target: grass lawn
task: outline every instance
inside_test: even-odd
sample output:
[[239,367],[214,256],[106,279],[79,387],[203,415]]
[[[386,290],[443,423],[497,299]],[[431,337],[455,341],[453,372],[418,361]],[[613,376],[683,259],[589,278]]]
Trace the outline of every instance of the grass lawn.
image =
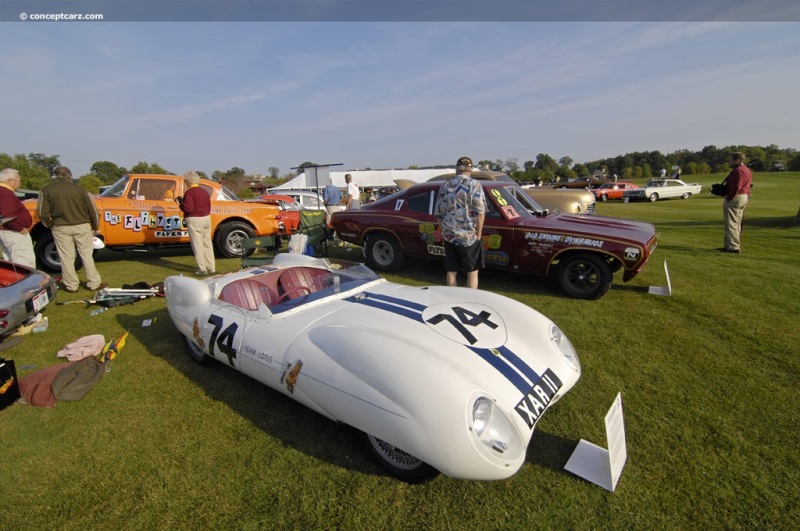
[[[566,528],[585,529],[796,529],[800,520],[800,441],[797,434],[800,399],[800,226],[792,225],[800,203],[800,173],[759,173],[747,213],[741,255],[718,253],[723,237],[721,199],[708,195],[649,203],[599,202],[597,214],[648,221],[660,232],[659,247],[641,275],[624,285],[618,273],[610,293],[593,303],[564,298],[547,279],[484,271],[480,287],[520,300],[553,319],[570,338],[582,359],[583,379],[539,423],[522,470],[507,481],[465,482],[441,476],[424,485],[406,485],[381,472],[353,430],[337,425],[219,363],[204,369],[189,360],[161,299],[150,299],[92,317],[83,305],[48,306],[49,331],[25,336],[22,343],[0,353],[16,362],[20,375],[57,363],[55,352],[81,336],[99,333],[111,338],[130,330],[126,347],[97,386],[81,402],[61,402],[52,410],[14,404],[0,413],[2,456],[0,530],[79,529],[318,528],[479,529]],[[580,438],[605,447],[604,416],[619,391],[624,403],[628,459],[615,493],[608,492],[562,469]],[[172,274],[188,274],[197,269],[189,250],[136,253],[99,252],[98,268],[113,288],[138,281],[157,282]],[[397,274],[386,275],[391,281],[414,284],[443,284],[441,265],[415,261]],[[663,261],[669,264],[674,292],[672,297],[649,296],[647,287],[665,285]],[[338,249],[330,255],[362,259],[360,249]],[[238,270],[238,260],[219,260],[218,271]],[[723,175],[684,178],[709,186]],[[89,292],[59,294],[58,301],[88,298]],[[158,318],[153,327],[140,326],[147,318]]]

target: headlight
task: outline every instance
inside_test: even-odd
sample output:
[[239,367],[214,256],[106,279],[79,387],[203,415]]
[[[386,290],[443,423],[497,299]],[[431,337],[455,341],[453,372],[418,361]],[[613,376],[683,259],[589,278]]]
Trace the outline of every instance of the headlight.
[[580,363],[576,351],[569,340],[555,324],[551,324],[550,333],[551,340],[555,343],[569,365],[576,371],[580,371]]
[[511,456],[515,455],[519,451],[521,444],[516,431],[507,417],[494,403],[491,399],[481,395],[474,403],[472,409],[472,427],[480,442],[483,446],[490,449],[497,455],[501,455],[512,449]]

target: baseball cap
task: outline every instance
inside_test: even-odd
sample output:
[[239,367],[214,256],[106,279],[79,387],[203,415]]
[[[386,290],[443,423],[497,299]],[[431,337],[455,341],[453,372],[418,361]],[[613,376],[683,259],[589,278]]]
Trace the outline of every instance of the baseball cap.
[[471,158],[466,156],[463,156],[458,159],[456,166],[472,166],[473,164]]

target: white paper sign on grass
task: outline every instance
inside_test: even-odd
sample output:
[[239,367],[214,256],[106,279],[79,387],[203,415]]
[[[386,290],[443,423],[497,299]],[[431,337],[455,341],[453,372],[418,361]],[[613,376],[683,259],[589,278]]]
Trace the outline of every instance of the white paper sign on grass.
[[606,415],[605,420],[608,450],[602,448],[582,439],[574,451],[564,468],[574,474],[613,492],[616,486],[627,458],[627,454],[621,393],[618,393],[617,397]]
[[672,292],[671,281],[668,268],[667,262],[665,259],[664,264],[664,268],[666,277],[667,285],[665,286],[649,286],[649,294],[668,296],[672,296]]

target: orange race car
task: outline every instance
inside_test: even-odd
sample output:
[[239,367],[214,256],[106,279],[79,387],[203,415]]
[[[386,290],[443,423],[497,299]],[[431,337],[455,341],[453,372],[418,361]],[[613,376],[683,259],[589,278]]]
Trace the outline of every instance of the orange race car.
[[[188,245],[190,241],[184,220],[176,199],[184,194],[184,181],[183,176],[130,174],[123,177],[93,198],[99,214],[99,236],[110,250],[118,250],[179,245]],[[211,214],[214,245],[218,254],[225,257],[243,257],[240,243],[243,238],[278,234],[280,230],[281,215],[277,205],[254,202],[245,202],[219,183],[211,180],[202,179],[199,185],[210,194],[212,210]],[[61,265],[51,232],[38,220],[37,201],[32,199],[24,202],[33,217],[34,225],[31,232],[39,268],[50,271],[60,271]]]

